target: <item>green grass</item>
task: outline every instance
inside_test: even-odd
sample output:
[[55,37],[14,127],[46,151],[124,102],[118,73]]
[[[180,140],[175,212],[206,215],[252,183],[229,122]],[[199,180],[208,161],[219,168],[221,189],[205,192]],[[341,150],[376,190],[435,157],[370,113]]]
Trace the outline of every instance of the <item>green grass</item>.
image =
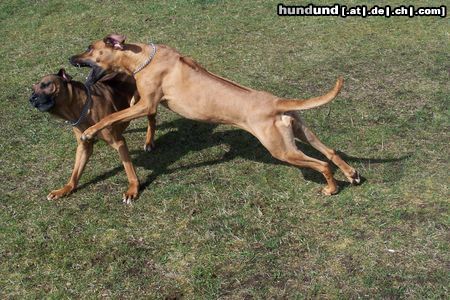
[[[0,3],[0,33],[2,37],[0,52],[0,194],[0,294],[2,298],[183,298],[187,299],[314,298],[444,298],[448,296],[449,278],[449,213],[449,72],[450,68],[449,19],[429,17],[415,18],[367,18],[303,17],[281,18],[276,16],[277,1],[16,1]],[[141,151],[145,134],[145,120],[136,120],[129,126],[126,137],[143,189],[134,206],[123,206],[120,199],[128,183],[116,152],[99,142],[76,193],[53,203],[44,200],[48,192],[63,185],[71,173],[76,145],[71,130],[60,121],[30,108],[28,101],[31,84],[44,75],[65,67],[75,79],[82,80],[88,71],[70,67],[67,58],[110,32],[124,33],[132,41],[165,43],[194,58],[211,71],[253,88],[266,90],[280,96],[301,98],[321,94],[343,73],[346,80],[343,92],[331,105],[302,113],[306,122],[326,144],[345,153],[346,160],[363,174],[367,181],[359,187],[344,186],[338,195],[330,197],[316,195],[324,183],[317,174],[276,163],[262,146],[248,134],[232,127],[203,124],[183,119],[162,107],[158,115],[157,150],[150,154]],[[322,156],[308,146],[300,145],[305,152],[317,157]],[[416,1],[415,5],[437,5],[432,1]],[[336,171],[336,178],[344,180],[343,175]],[[347,0],[347,6],[361,2]],[[391,5],[406,3],[392,0]]]

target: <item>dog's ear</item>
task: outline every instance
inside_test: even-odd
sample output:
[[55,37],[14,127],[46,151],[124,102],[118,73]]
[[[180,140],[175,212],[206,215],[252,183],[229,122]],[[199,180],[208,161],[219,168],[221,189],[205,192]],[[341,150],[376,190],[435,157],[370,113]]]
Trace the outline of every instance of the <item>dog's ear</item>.
[[73,79],[72,78],[69,74],[68,75],[64,68],[61,68],[58,73],[57,75],[60,77],[62,77],[64,81],[69,82]]
[[117,50],[123,50],[123,45],[125,41],[126,37],[122,35],[116,34],[110,34],[103,39],[103,40],[105,43],[105,44],[110,46]]

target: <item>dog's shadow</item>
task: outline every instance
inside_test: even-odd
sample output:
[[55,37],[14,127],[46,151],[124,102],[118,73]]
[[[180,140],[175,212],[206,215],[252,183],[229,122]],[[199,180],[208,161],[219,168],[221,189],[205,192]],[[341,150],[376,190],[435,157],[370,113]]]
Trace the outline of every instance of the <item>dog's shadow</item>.
[[[193,169],[228,162],[238,157],[254,161],[277,165],[283,163],[272,157],[256,138],[243,130],[237,129],[215,132],[217,125],[198,122],[185,119],[178,119],[158,125],[157,130],[171,129],[155,140],[156,148],[150,153],[140,150],[130,151],[134,165],[153,171],[141,182],[140,190],[146,189],[155,179],[162,175],[172,173],[182,169]],[[204,150],[219,145],[228,145],[229,150],[220,158],[212,160],[206,160],[179,167],[170,167],[189,152]],[[362,158],[350,156],[338,151],[339,155],[347,162],[358,162],[364,164],[391,163],[402,161],[406,159],[411,155],[407,155],[397,158],[385,159]],[[321,174],[313,170],[305,168],[299,168],[305,180],[323,184],[325,180]],[[98,182],[115,175],[123,170],[122,164],[80,186],[79,189]],[[327,162],[326,157],[309,145],[302,143],[298,143],[299,149],[306,154]],[[127,129],[126,133],[142,132],[142,141],[144,141],[146,128]],[[341,190],[349,186],[349,182],[338,181]],[[337,169],[334,164],[330,164],[334,173]],[[367,181],[363,176],[360,183]]]

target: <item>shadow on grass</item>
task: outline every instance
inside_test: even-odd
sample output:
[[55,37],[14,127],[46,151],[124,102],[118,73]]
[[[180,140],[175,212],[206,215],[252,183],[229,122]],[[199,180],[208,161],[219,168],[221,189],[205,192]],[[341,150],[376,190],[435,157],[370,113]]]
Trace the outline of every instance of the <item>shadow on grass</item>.
[[[213,132],[218,125],[198,122],[185,119],[178,119],[171,122],[167,122],[158,126],[158,130],[169,129],[176,129],[156,138],[156,149],[149,153],[142,150],[130,151],[134,165],[153,171],[141,183],[140,190],[146,189],[160,175],[172,173],[181,169],[194,169],[227,162],[238,157],[259,162],[276,165],[284,163],[274,159],[255,137],[243,130],[237,129],[220,132]],[[220,159],[210,160],[173,168],[169,167],[190,152],[203,150],[222,144],[229,145],[229,150]],[[364,158],[350,156],[340,151],[336,151],[346,162],[358,162],[364,164],[370,164],[400,162],[410,157],[410,154],[397,158],[382,159]],[[299,168],[305,180],[323,184],[325,180],[321,174],[311,169]],[[311,146],[303,143],[297,143],[298,148],[307,155],[326,161],[326,157]],[[103,180],[124,170],[121,165],[78,187],[80,189]],[[146,128],[138,128],[125,131],[127,133],[142,132],[142,142],[144,141]],[[349,186],[349,182],[338,181],[341,191]],[[338,169],[331,163],[333,174]],[[368,180],[361,176],[362,183]]]

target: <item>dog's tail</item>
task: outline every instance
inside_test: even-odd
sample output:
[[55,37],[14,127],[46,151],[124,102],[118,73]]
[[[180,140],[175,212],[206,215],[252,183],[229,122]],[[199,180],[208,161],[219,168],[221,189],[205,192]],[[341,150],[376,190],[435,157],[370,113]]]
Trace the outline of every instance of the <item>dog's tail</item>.
[[305,110],[317,107],[325,104],[332,101],[339,93],[343,85],[344,80],[342,76],[340,76],[337,81],[333,89],[330,90],[327,94],[320,96],[302,100],[280,99],[276,103],[276,109],[280,112],[292,111],[299,110]]

